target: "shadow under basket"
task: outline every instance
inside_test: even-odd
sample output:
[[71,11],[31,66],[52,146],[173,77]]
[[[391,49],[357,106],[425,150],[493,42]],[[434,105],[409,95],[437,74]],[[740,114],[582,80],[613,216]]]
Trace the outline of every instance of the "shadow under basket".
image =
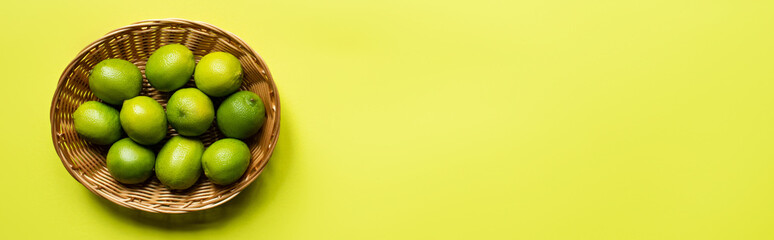
[[[75,179],[92,192],[121,206],[150,212],[167,213],[182,213],[208,209],[229,201],[255,180],[263,170],[272,154],[278,138],[280,118],[280,103],[276,86],[266,65],[259,55],[237,36],[207,23],[180,19],[162,19],[141,21],[112,31],[83,49],[62,73],[53,97],[50,115],[53,144],[65,168]],[[113,58],[123,59],[133,63],[143,72],[143,87],[140,94],[153,98],[165,107],[170,94],[153,89],[145,78],[145,65],[148,58],[160,46],[178,43],[189,48],[194,54],[197,62],[207,53],[218,51],[231,53],[240,60],[243,70],[243,82],[239,90],[246,90],[258,94],[262,99],[266,108],[267,119],[259,132],[245,141],[251,152],[251,162],[245,174],[235,183],[223,186],[213,184],[202,174],[196,184],[190,188],[182,191],[171,190],[164,186],[154,176],[143,184],[126,185],[115,181],[106,168],[105,159],[109,147],[92,144],[77,134],[73,126],[72,113],[84,102],[93,100],[100,101],[89,89],[88,78],[90,70],[102,60]],[[199,137],[206,147],[224,137],[214,122],[209,130]],[[154,150],[177,133],[170,126],[167,136]],[[224,98],[213,98],[213,103],[217,106]],[[184,87],[196,87],[191,79]]]

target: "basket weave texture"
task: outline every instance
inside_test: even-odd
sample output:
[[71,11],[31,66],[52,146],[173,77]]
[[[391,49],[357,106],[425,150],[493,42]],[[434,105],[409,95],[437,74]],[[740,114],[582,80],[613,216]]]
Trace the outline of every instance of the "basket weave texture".
[[[182,213],[212,208],[230,200],[257,178],[266,165],[273,151],[278,138],[280,118],[280,104],[276,86],[266,65],[259,55],[237,36],[207,23],[180,19],[161,19],[141,21],[115,30],[85,47],[67,67],[61,76],[53,97],[50,116],[54,146],[64,166],[70,174],[92,192],[122,206],[150,212],[169,213]],[[216,51],[228,52],[239,59],[243,68],[243,83],[240,89],[254,92],[261,97],[266,108],[267,119],[260,132],[245,141],[250,149],[252,157],[246,173],[235,183],[225,186],[213,185],[203,174],[195,185],[184,191],[173,191],[165,187],[154,177],[142,184],[126,185],[115,181],[107,170],[105,160],[109,146],[95,145],[80,137],[74,130],[72,114],[82,103],[92,100],[101,101],[89,90],[88,77],[92,67],[104,59],[119,58],[133,62],[143,73],[143,86],[141,94],[156,99],[164,108],[171,94],[155,90],[144,77],[145,64],[149,56],[159,47],[179,42],[193,51],[197,62],[206,54]],[[199,137],[206,146],[223,137],[214,122],[212,127]],[[167,139],[153,147],[155,151],[171,136],[178,134],[169,126]],[[224,98],[213,98],[213,103],[217,106]],[[196,87],[191,79],[184,87]]]

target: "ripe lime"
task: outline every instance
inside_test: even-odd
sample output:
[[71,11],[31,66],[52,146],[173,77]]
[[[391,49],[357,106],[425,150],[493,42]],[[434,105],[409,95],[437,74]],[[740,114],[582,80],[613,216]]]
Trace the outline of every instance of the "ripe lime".
[[120,121],[123,128],[131,139],[138,143],[145,145],[149,145],[156,144],[164,138],[168,129],[166,116],[163,107],[152,98],[145,96],[138,96],[125,101],[120,112]]
[[203,143],[196,139],[179,136],[174,136],[162,147],[158,155],[155,168],[157,178],[165,185],[172,189],[186,189],[192,186],[197,180],[200,175],[201,169],[201,157],[204,150]]
[[242,80],[242,69],[241,64],[238,59],[229,53],[221,52],[212,52],[203,57],[196,66],[194,74],[195,85],[203,92],[210,96],[219,97],[225,96],[234,92],[241,86]]
[[125,100],[139,95],[142,85],[142,74],[138,68],[130,62],[120,59],[108,59],[100,62],[95,66],[89,76],[89,87],[96,97],[100,98],[105,102],[114,105],[119,105]]
[[198,136],[205,132],[212,124],[215,115],[213,104],[209,97],[196,88],[185,88],[177,91],[171,96],[167,104],[167,108],[166,115],[169,122],[177,131],[180,135],[189,136]]
[[202,165],[206,176],[215,184],[224,185],[230,184],[238,180],[244,173],[248,167],[251,157],[248,146],[243,142],[239,140],[231,138],[225,138],[215,142],[205,150],[202,156]]
[[189,81],[194,71],[195,65],[195,61],[193,53],[186,47],[180,44],[170,44],[157,49],[149,58],[146,64],[146,77],[151,85],[158,90],[163,91],[171,91],[179,88]]
[[257,133],[262,126],[266,119],[264,104],[260,97],[254,93],[249,91],[241,91],[231,95],[223,101],[217,110],[216,117],[218,128],[228,137],[243,139]]
[[155,156],[152,151],[136,143],[128,138],[124,138],[113,144],[110,148],[107,155],[106,162],[108,170],[117,181],[127,184],[134,184],[143,182],[151,176],[155,162]]
[[88,140],[96,144],[103,145],[111,144],[119,139],[123,133],[120,123],[119,116],[119,112],[115,109],[103,103],[95,101],[89,101],[80,105],[72,115],[73,118],[75,131]]

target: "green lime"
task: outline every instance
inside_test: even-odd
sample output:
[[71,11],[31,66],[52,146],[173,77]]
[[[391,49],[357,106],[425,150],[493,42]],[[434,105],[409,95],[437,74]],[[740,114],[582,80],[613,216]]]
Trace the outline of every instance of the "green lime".
[[212,124],[214,117],[214,109],[213,104],[209,97],[196,88],[185,88],[177,91],[171,96],[167,104],[166,115],[169,122],[177,131],[180,135],[189,136],[198,136],[205,132]]
[[230,184],[238,180],[244,173],[248,167],[251,158],[251,154],[247,145],[243,142],[239,140],[231,138],[225,138],[215,142],[206,149],[202,156],[202,165],[206,176],[215,184],[224,185]]
[[123,128],[131,139],[138,143],[145,145],[149,145],[156,144],[164,138],[168,129],[166,116],[163,108],[158,102],[151,98],[146,96],[138,96],[125,101],[120,112],[120,121]]
[[119,105],[125,100],[139,95],[142,85],[142,74],[138,68],[130,62],[120,59],[107,59],[98,63],[93,69],[89,76],[89,87],[95,96],[110,104]]
[[151,176],[155,163],[155,155],[152,151],[136,143],[129,138],[124,138],[113,144],[110,148],[107,155],[106,162],[108,170],[115,179],[120,182],[126,184],[134,184],[143,182]]
[[80,105],[72,115],[74,124],[75,131],[88,140],[96,144],[103,145],[110,144],[118,140],[122,136],[123,132],[121,128],[118,111],[112,107],[103,103],[95,101],[89,101]]
[[163,91],[171,91],[179,88],[189,81],[194,71],[195,65],[195,61],[193,53],[186,47],[180,44],[170,44],[159,48],[151,54],[146,64],[146,77],[151,85],[158,90]]
[[229,53],[221,52],[212,52],[203,57],[196,66],[194,74],[195,84],[200,90],[208,95],[216,97],[222,97],[232,93],[240,88],[242,81],[242,69],[241,64],[237,58]]
[[196,139],[179,136],[174,136],[163,146],[158,154],[155,168],[157,178],[165,185],[172,189],[186,189],[192,186],[199,178],[201,171],[201,159],[204,148],[203,143]]
[[264,104],[260,97],[254,93],[249,91],[241,91],[231,95],[223,101],[217,110],[216,117],[218,128],[228,137],[243,139],[257,133],[262,126],[266,119]]

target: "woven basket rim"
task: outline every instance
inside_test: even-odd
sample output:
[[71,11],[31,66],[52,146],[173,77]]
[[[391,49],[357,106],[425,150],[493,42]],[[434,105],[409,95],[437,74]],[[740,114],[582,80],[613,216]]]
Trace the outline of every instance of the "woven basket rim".
[[[281,114],[281,103],[276,84],[270,71],[263,58],[238,36],[232,33],[205,22],[176,18],[167,18],[163,19],[149,19],[140,21],[112,30],[85,47],[80,51],[67,66],[60,77],[58,82],[51,102],[50,113],[50,120],[52,137],[52,141],[58,156],[70,175],[90,191],[95,194],[112,202],[124,207],[150,212],[178,214],[209,209],[220,205],[230,200],[241,193],[247,186],[251,185],[264,170],[274,152],[279,136]],[[276,113],[272,135],[277,135],[271,141],[262,161],[256,174],[252,178],[248,178],[246,184],[239,185],[232,189],[234,193],[217,202],[200,207],[194,208],[186,208],[183,210],[163,210],[139,207],[115,200],[107,196],[103,193],[85,183],[83,178],[73,171],[72,163],[68,161],[58,143],[58,133],[55,122],[55,115],[57,108],[57,104],[60,98],[58,97],[69,74],[91,49],[111,39],[116,35],[133,28],[140,27],[147,27],[156,26],[163,23],[173,23],[198,26],[202,28],[231,38],[257,59],[256,63],[263,69],[266,79],[274,93],[274,98],[276,99],[275,108]]]

